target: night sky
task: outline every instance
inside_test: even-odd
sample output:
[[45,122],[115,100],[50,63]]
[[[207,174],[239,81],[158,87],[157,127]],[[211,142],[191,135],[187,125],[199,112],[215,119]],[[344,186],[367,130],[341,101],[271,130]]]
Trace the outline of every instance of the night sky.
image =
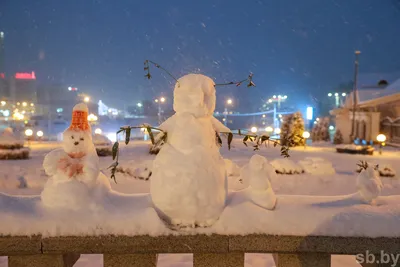
[[48,0],[0,0],[0,31],[5,31],[6,70],[9,74],[18,71],[35,71],[41,82],[61,83],[74,86],[98,99],[113,105],[133,104],[143,99],[152,99],[161,95],[171,97],[174,81],[157,69],[152,69],[153,80],[144,79],[143,60],[150,59],[157,62],[178,77],[191,72],[203,73],[214,78],[217,83],[244,79],[252,71],[257,88],[233,87],[218,88],[218,100],[220,104],[228,97],[234,97],[236,103],[240,102],[240,109],[249,111],[249,104],[260,106],[260,98],[266,99],[275,94],[287,94],[290,99],[306,103],[312,97],[318,97],[341,83],[352,79],[353,73],[354,50],[361,50],[360,72],[391,72],[400,70],[400,4],[398,0],[346,0],[214,1],[210,0],[194,1],[72,0],[66,1]]

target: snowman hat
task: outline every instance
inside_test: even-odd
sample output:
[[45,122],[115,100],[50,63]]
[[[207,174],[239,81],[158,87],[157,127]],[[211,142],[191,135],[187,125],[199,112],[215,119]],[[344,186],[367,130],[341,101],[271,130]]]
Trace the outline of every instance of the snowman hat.
[[78,103],[80,104],[75,105],[72,112],[72,119],[71,124],[68,129],[68,130],[81,131],[91,131],[91,128],[88,121],[88,109],[87,105],[83,103]]

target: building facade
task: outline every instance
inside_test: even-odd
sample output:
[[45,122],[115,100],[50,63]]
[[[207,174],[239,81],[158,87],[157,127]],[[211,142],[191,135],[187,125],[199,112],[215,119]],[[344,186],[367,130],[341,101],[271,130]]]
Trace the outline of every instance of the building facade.
[[400,143],[400,78],[398,80],[388,85],[383,89],[358,90],[356,95],[357,105],[354,114],[354,127],[353,124],[353,101],[354,95],[352,93],[347,96],[345,104],[340,108],[331,110],[331,115],[335,116],[336,122],[336,129],[341,131],[345,143],[350,143],[353,138],[351,136],[353,127],[353,132],[356,139],[368,141],[376,141],[377,134],[385,134],[387,138],[387,143]]

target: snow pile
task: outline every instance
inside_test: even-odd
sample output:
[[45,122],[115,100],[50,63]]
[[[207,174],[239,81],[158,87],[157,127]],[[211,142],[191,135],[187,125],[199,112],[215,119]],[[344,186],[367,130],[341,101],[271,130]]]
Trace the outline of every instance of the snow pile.
[[130,161],[125,164],[121,164],[121,165],[117,167],[117,172],[122,173],[126,175],[137,179],[144,180],[149,180],[152,174],[152,170],[153,160],[146,160],[144,161],[143,161],[138,164],[138,163],[134,161]]
[[239,166],[230,160],[228,159],[224,159],[225,162],[225,166],[227,174],[228,177],[235,176],[240,176],[240,170]]
[[[70,236],[111,234],[116,235],[148,235],[153,236],[175,234],[209,234],[236,235],[257,234],[313,236],[337,236],[400,237],[400,229],[398,225],[400,218],[400,196],[377,197],[377,206],[364,205],[356,195],[321,197],[315,196],[277,195],[277,207],[273,212],[259,207],[249,200],[248,192],[242,191],[229,193],[227,200],[227,205],[216,223],[209,228],[199,228],[176,232],[168,229],[158,216],[153,207],[149,194],[137,194],[133,195],[121,194],[111,191],[104,194],[99,203],[105,208],[94,213],[87,210],[75,211],[69,210],[49,210],[43,207],[38,196],[23,197],[19,196],[12,196],[0,193],[0,216],[1,220],[0,235],[29,235],[42,234],[46,236]],[[378,228],[377,225],[386,225]]]
[[339,144],[341,145],[337,145],[336,148],[340,149],[353,150],[362,150],[366,148],[363,146],[352,144]]
[[275,169],[277,174],[300,174],[305,172],[302,166],[287,158],[283,158],[279,159],[276,159],[270,162],[270,163]]
[[332,165],[331,162],[325,160],[321,158],[315,157],[307,157],[303,160],[300,160],[298,163],[304,170],[306,173],[314,175],[331,175],[335,174],[335,170]]

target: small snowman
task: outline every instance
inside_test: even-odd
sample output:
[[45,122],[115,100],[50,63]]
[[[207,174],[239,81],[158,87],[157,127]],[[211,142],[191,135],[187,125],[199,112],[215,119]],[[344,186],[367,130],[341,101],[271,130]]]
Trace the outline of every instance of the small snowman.
[[174,100],[173,107],[176,113],[158,127],[167,133],[167,140],[153,162],[152,175],[150,181],[150,191],[153,204],[160,217],[169,224],[172,228],[193,227],[199,226],[204,227],[210,226],[219,219],[220,215],[224,209],[227,195],[227,181],[225,163],[219,152],[219,147],[216,141],[216,133],[231,131],[213,116],[216,100],[215,84],[212,79],[200,74],[189,74],[180,78],[174,87]]
[[366,162],[362,161],[358,166],[361,167],[361,171],[357,178],[357,186],[359,194],[363,201],[369,204],[374,204],[376,200],[379,196],[382,190],[383,186],[382,182],[380,179],[378,169],[378,165],[371,166]]
[[275,170],[272,165],[267,162],[266,158],[259,155],[253,155],[248,165],[249,185],[249,196],[252,201],[257,205],[264,208],[272,211],[275,207],[277,199],[275,194],[272,188],[271,183],[272,178],[276,178],[276,174]]
[[46,183],[41,195],[42,202],[44,206],[57,208],[62,207],[76,210],[84,207],[93,208],[98,207],[96,198],[111,188],[107,177],[100,172],[99,161],[92,139],[91,128],[88,122],[88,109],[86,105],[82,103],[77,105],[73,108],[72,117],[72,121],[70,127],[64,131],[63,135],[62,148],[54,150],[45,156],[43,166],[46,173],[50,178]]

